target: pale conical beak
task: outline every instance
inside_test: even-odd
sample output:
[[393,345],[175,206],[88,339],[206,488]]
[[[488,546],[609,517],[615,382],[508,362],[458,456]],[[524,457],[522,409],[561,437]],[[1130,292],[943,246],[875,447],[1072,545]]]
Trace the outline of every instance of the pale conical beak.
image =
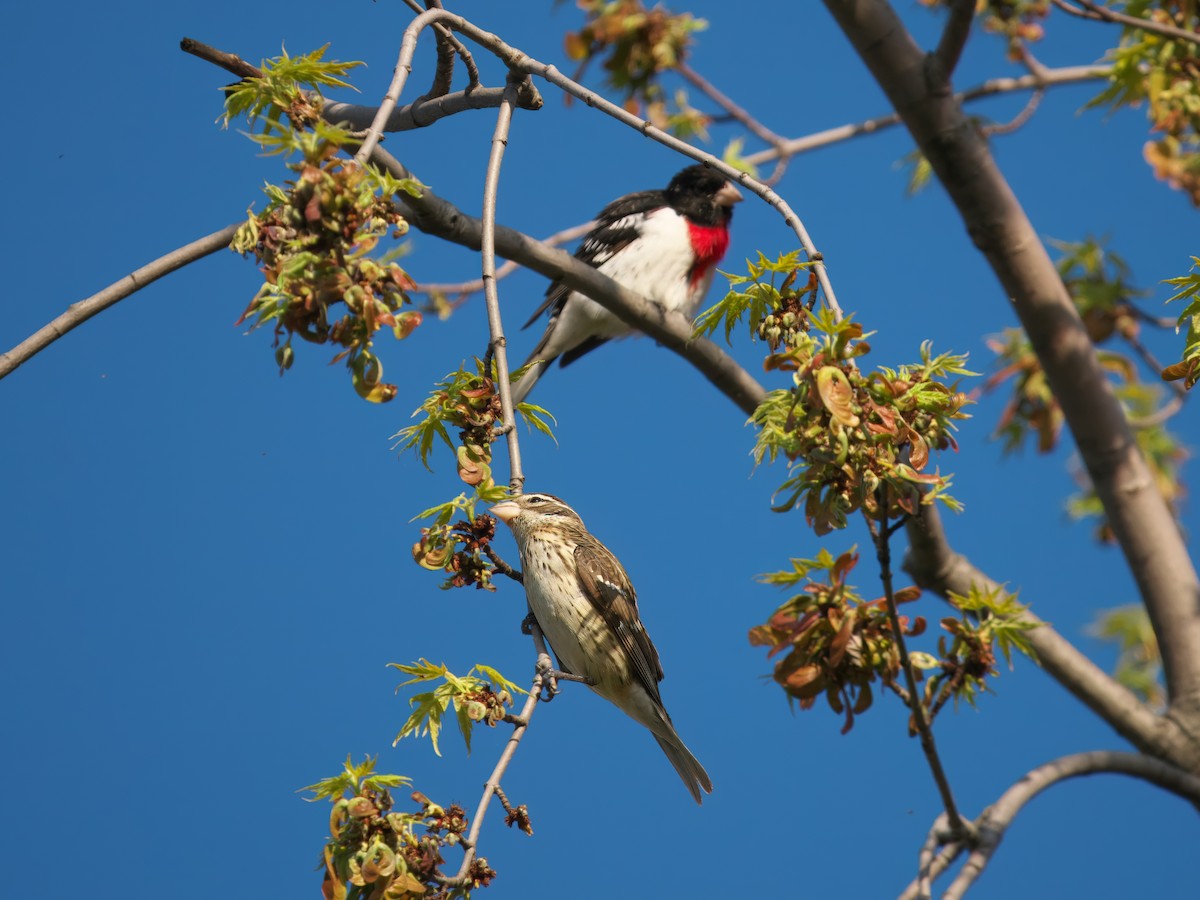
[[718,205],[726,206],[730,206],[743,200],[743,194],[736,188],[732,182],[726,182],[716,194],[715,199]]
[[499,519],[508,524],[519,515],[521,511],[518,505],[513,500],[506,500],[490,508],[490,512]]

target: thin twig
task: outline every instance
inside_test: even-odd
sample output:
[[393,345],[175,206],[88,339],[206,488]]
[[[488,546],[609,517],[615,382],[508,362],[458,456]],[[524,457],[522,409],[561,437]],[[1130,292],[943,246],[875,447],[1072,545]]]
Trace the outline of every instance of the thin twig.
[[[881,529],[873,520],[867,519],[874,542],[890,621],[909,695],[909,706],[922,747],[946,812],[948,827],[955,839],[968,840],[972,839],[972,829],[959,813],[949,781],[937,751],[935,739],[918,688],[916,673],[907,648],[895,598],[891,567],[890,532],[886,527]],[[885,512],[888,507],[886,488],[882,488],[884,495],[880,506]]]
[[180,49],[187,53],[214,64],[242,78],[260,78],[264,75],[260,68],[247,62],[235,54],[225,52],[193,39],[185,37],[180,41]]
[[[1132,428],[1142,430],[1161,426],[1181,410],[1188,395],[1185,389],[1183,393],[1176,392],[1167,403],[1150,415],[1139,417],[1130,417],[1129,421]],[[1170,387],[1175,388],[1178,383],[1173,381]]]
[[490,544],[483,546],[483,551],[494,565],[495,569],[511,579],[523,584],[523,572],[515,569],[496,553],[494,549]]
[[[685,63],[681,61],[674,67],[677,73],[725,111],[729,119],[739,122],[749,131],[769,145],[778,149],[785,143],[785,138],[774,132]],[[763,180],[765,184],[774,185],[782,178],[790,161],[790,157],[782,154],[777,160],[775,168],[770,176]]]
[[785,138],[771,130],[748,112],[745,108],[738,104],[722,92],[714,85],[694,70],[686,62],[679,62],[674,69],[678,74],[708,97],[748,130],[763,141],[773,146],[778,146],[784,142]]
[[1006,135],[1014,132],[1026,124],[1037,110],[1045,94],[1044,88],[1037,88],[1027,101],[1021,111],[1006,123],[991,123],[982,128],[983,132],[989,136]]
[[[1111,70],[1105,66],[1074,66],[1050,70],[1038,75],[1031,74],[1018,77],[1007,77],[992,79],[957,94],[957,99],[963,103],[991,96],[1023,90],[1035,90],[1044,86],[1056,86],[1106,78]],[[900,124],[900,115],[893,113],[855,123],[844,125],[785,141],[782,147],[766,149],[746,156],[744,161],[755,166],[777,159],[780,155],[793,156],[821,148],[853,138],[882,131]]]
[[[898,900],[929,900],[933,884],[958,858],[965,851],[966,847],[962,842],[952,842],[943,847],[929,865],[927,873],[919,872],[917,877],[898,895]],[[927,878],[929,883],[925,887],[929,892],[923,894],[921,881],[923,873]]]
[[[1136,429],[1144,429],[1159,426],[1180,411],[1190,393],[1180,381],[1168,382],[1169,389],[1174,393],[1171,400],[1158,410],[1148,416],[1140,417],[1129,417],[1130,425]],[[1122,335],[1126,341],[1153,372],[1160,373],[1164,368],[1154,353],[1145,344],[1136,333]]]
[[[540,666],[534,676],[527,699],[517,719],[517,723],[484,787],[483,794],[474,814],[469,834],[463,843],[465,848],[464,857],[456,875],[442,880],[443,884],[453,887],[466,884],[469,870],[477,854],[477,844],[483,821],[491,799],[499,785],[528,727],[543,687],[543,675]],[[540,638],[540,630],[534,633]]]
[[[947,818],[944,812],[937,816],[928,833],[919,855],[918,877],[915,882],[918,900],[932,900],[932,882],[936,876],[934,872],[937,862],[939,850],[946,843],[947,831]],[[962,842],[954,841],[949,846],[963,847]]]
[[934,55],[940,69],[940,75],[948,82],[958,63],[970,33],[976,6],[975,0],[950,0],[948,18]]
[[[465,111],[498,108],[503,98],[503,88],[481,87],[474,90],[453,92],[437,98],[423,97],[393,110],[384,124],[383,132],[398,132],[427,127],[444,118]],[[325,100],[322,109],[323,118],[354,131],[365,131],[370,125],[379,109],[375,107]],[[539,110],[544,102],[539,93],[530,85],[519,94],[517,105],[522,109]]]
[[1052,0],[1055,6],[1064,12],[1077,17],[1093,21],[1101,21],[1122,25],[1129,28],[1155,33],[1165,37],[1192,43],[1200,44],[1200,33],[1157,22],[1149,19],[1125,14],[1087,0],[1077,0],[1079,8],[1063,0]]
[[[450,70],[447,74],[443,72],[443,47],[447,47],[459,55],[468,73],[469,83],[468,91],[479,85],[479,71],[472,55],[462,42],[445,26],[437,25],[434,30],[437,35],[438,53],[437,69],[433,84],[427,96],[436,97],[448,90],[452,74],[453,58],[449,61]],[[418,15],[430,8],[442,8],[441,0],[429,0],[424,8],[415,0],[404,0],[405,4]]]
[[1113,751],[1093,751],[1061,757],[1036,768],[1007,790],[977,821],[978,842],[954,881],[943,895],[944,900],[958,900],[982,873],[1015,817],[1027,803],[1047,788],[1065,779],[1102,773],[1123,774],[1140,778],[1196,804],[1200,804],[1200,777],[1147,755]]
[[515,424],[515,411],[513,407],[505,336],[502,323],[496,279],[495,248],[495,219],[500,170],[507,143],[519,81],[526,77],[510,73],[504,96],[497,118],[486,175],[482,209],[482,274],[489,327],[490,349],[494,352],[496,369],[496,382],[501,400],[503,423],[507,430],[510,471],[510,490],[515,495],[521,493],[525,478],[522,470],[518,434]]
[[1154,326],[1158,328],[1172,330],[1176,328],[1178,324],[1177,319],[1173,317],[1166,317],[1154,316],[1134,304],[1129,307],[1130,312],[1133,316],[1141,321]]
[[0,378],[5,377],[29,359],[79,325],[128,296],[164,276],[186,265],[227,247],[240,226],[239,222],[178,248],[138,269],[90,297],[73,304],[62,314],[0,357]]

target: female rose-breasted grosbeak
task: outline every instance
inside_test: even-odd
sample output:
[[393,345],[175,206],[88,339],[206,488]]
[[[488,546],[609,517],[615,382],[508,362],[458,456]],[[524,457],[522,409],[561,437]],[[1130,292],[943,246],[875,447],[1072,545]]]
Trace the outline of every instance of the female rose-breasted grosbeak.
[[664,676],[658,654],[639,618],[635,592],[623,567],[611,552],[587,531],[579,515],[560,499],[545,493],[527,493],[492,506],[491,512],[510,526],[519,549],[529,607],[564,671],[587,679],[592,689],[650,730],[698,804],[702,800],[701,790],[712,793],[712,783],[707,773],[680,739],[663,705],[658,685]]
[[[716,266],[728,247],[732,207],[743,196],[723,174],[702,165],[691,166],[676,174],[666,189],[627,194],[605,207],[575,255],[624,286],[669,310],[676,310],[693,317],[710,286]],[[528,328],[546,309],[552,310],[547,328],[525,364],[536,362],[513,387],[514,402],[521,402],[557,357],[563,367],[612,338],[628,336],[633,330],[601,305],[556,281],[547,289],[546,298],[524,327]]]

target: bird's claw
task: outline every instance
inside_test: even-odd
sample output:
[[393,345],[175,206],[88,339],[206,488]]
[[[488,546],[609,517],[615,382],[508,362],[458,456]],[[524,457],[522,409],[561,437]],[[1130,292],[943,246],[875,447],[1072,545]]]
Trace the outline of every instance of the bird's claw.
[[522,621],[520,627],[522,634],[531,635],[532,633],[533,626],[537,624],[536,620],[532,612],[529,612],[526,617]]
[[538,660],[537,671],[542,676],[542,691],[544,695],[539,698],[547,702],[560,692],[558,681],[566,681],[580,683],[590,686],[594,686],[596,682],[593,678],[579,675],[553,668],[549,656],[540,656]]
[[[536,670],[541,679],[541,685],[539,691],[539,701],[548,702],[558,693],[557,677],[560,673],[555,670],[548,655],[544,654],[539,654],[536,665]],[[532,613],[526,620],[532,619]]]

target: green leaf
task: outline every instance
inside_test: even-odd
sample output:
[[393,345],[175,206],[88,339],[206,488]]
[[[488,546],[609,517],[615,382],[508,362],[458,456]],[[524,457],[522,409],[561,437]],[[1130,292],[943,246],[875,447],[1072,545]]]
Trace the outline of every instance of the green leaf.
[[527,692],[518,685],[504,677],[499,671],[489,666],[482,664],[476,664],[471,671],[477,671],[488,679],[493,686],[499,687],[512,693],[527,694]]

